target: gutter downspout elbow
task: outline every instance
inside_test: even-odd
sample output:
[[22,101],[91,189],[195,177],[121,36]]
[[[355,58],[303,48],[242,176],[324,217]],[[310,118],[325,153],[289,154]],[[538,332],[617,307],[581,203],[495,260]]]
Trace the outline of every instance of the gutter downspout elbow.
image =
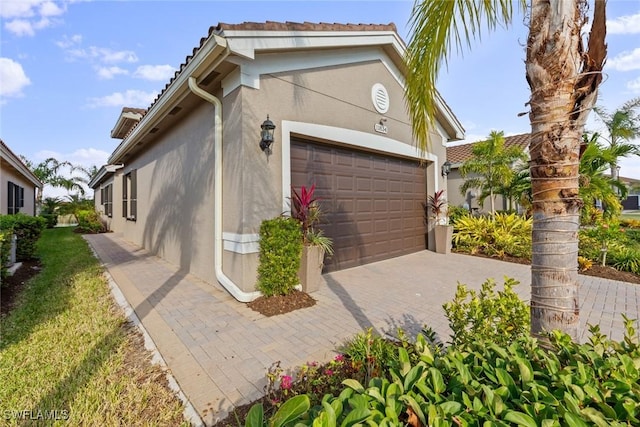
[[222,266],[222,254],[223,250],[222,233],[222,182],[223,178],[222,165],[222,103],[218,98],[199,87],[195,77],[190,76],[188,80],[189,89],[196,95],[208,102],[214,105],[214,126],[215,132],[214,159],[214,200],[215,204],[214,209],[214,262],[216,278],[221,285],[237,300],[241,302],[250,302],[262,295],[259,291],[249,292],[242,291],[223,271]]

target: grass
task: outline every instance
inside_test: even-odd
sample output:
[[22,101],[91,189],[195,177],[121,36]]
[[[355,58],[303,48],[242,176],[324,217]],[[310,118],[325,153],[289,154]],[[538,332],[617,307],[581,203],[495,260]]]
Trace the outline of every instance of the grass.
[[128,324],[122,313],[114,304],[101,266],[91,253],[86,242],[69,228],[46,229],[38,243],[38,254],[42,263],[42,271],[29,282],[14,309],[9,315],[1,319],[2,339],[0,346],[0,418],[10,425],[161,425],[165,426],[188,425],[183,419],[183,405],[166,386],[164,371],[150,363],[150,354],[143,349],[141,335]]
[[640,220],[640,211],[629,211],[622,214],[621,215],[621,219],[631,219]]

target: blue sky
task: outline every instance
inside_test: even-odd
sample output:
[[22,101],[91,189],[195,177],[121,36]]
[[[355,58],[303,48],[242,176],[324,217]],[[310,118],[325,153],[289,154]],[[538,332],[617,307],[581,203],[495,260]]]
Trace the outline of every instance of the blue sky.
[[[395,23],[402,38],[407,42],[410,37],[408,23],[413,3],[409,1],[181,1],[94,1],[1,0],[0,9],[0,136],[13,151],[37,163],[49,157],[87,166],[104,164],[119,140],[111,139],[109,135],[123,106],[146,108],[169,80],[172,74],[206,35],[209,27],[221,22],[229,23],[274,21],[360,23]],[[516,117],[525,110],[529,94],[524,75],[524,47],[527,31],[522,17],[517,17],[511,27],[487,34],[462,55],[454,55],[438,80],[438,88],[467,131],[467,141],[475,141],[486,137],[491,130],[503,130],[507,135],[529,132],[528,116]],[[605,81],[601,87],[599,105],[612,111],[631,98],[640,96],[640,0],[608,0],[608,52]],[[622,160],[621,175],[640,179],[640,158]],[[601,125],[592,115],[587,128],[594,130]],[[65,194],[47,189],[45,195]]]

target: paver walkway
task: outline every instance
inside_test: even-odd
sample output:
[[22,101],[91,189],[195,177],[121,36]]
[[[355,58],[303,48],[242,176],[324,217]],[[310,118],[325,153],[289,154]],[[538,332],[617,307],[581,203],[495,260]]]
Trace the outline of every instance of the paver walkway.
[[[444,342],[450,331],[441,304],[453,299],[457,281],[477,290],[486,278],[494,277],[500,285],[505,274],[522,282],[516,289],[523,299],[528,299],[530,278],[529,266],[457,254],[442,255],[427,251],[325,275],[319,291],[312,294],[318,303],[313,307],[270,318],[265,317],[236,302],[222,287],[208,284],[113,234],[86,235],[86,237],[155,343],[180,387],[208,426],[225,417],[234,406],[250,402],[261,396],[266,382],[266,370],[277,360],[286,368],[292,368],[309,361],[328,361],[340,344],[359,331],[371,327],[380,333],[394,332],[398,326],[410,332],[418,332],[423,325],[430,325]],[[621,313],[640,318],[640,286],[588,276],[580,276],[581,315],[583,323],[601,324],[602,332],[618,340],[623,334]],[[582,339],[586,339],[586,327]]]

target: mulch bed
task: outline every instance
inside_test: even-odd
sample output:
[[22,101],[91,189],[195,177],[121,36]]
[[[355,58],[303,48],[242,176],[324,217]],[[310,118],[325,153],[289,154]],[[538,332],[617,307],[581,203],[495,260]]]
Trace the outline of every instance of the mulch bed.
[[36,275],[40,270],[41,265],[39,260],[31,260],[22,262],[22,265],[10,276],[3,280],[0,290],[0,316],[5,316],[14,306],[27,281],[32,277]]
[[316,300],[306,293],[295,290],[291,293],[283,296],[260,297],[253,301],[247,304],[248,307],[268,317],[287,313],[299,309],[310,307],[316,304]]
[[[579,274],[626,282],[636,284],[640,284],[640,276],[630,272],[618,270],[610,266],[603,266],[595,262],[589,270],[579,271]],[[460,252],[455,252],[464,255],[476,256],[495,259],[497,260],[521,264],[530,265],[531,263],[529,259],[513,257],[506,255],[502,258],[492,257],[482,254],[471,254]]]

